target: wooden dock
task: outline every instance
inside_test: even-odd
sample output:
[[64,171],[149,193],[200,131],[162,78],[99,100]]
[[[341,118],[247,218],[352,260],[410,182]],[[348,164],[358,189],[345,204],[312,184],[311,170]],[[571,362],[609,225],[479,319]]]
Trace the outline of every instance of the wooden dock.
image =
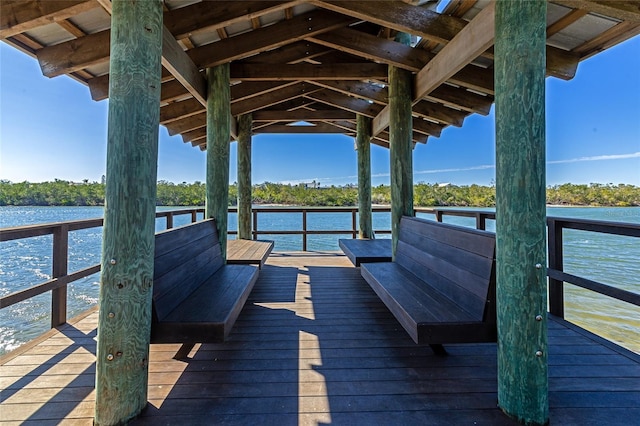
[[[261,271],[258,281],[227,343],[196,345],[187,362],[171,359],[180,345],[151,345],[148,407],[134,424],[178,424],[287,425],[347,424],[514,425],[497,407],[496,344],[447,345],[449,357],[436,357],[428,347],[417,347],[343,254],[333,253],[273,253]],[[8,424],[92,424],[95,397],[94,392],[97,313],[95,309],[0,360],[0,422]],[[632,425],[640,419],[640,357],[561,320],[549,321],[550,418],[553,425]]]

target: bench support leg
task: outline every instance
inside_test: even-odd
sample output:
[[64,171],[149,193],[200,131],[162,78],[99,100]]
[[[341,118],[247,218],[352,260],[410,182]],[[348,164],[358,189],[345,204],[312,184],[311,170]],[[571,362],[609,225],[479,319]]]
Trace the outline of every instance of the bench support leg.
[[174,359],[179,360],[186,359],[191,351],[195,345],[194,343],[184,343],[186,344],[182,344],[181,348],[177,351],[173,358]]
[[448,355],[448,354],[446,350],[443,346],[442,344],[429,344],[430,348],[431,348],[435,355],[440,356],[444,356]]

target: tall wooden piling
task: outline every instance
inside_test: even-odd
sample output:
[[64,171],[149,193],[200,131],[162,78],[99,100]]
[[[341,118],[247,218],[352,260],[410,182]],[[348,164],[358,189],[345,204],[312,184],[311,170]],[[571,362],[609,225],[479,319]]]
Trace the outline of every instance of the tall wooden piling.
[[238,239],[252,239],[252,225],[251,220],[252,204],[251,159],[252,129],[252,114],[245,114],[238,117],[238,135],[237,158],[237,174],[238,196]]
[[217,225],[222,254],[226,260],[226,255],[228,220],[228,209],[230,122],[230,68],[228,63],[207,69],[208,92],[207,99],[207,139],[206,204],[205,208],[207,218],[215,218]]
[[372,218],[371,175],[371,160],[370,153],[371,127],[371,119],[363,115],[357,115],[357,133],[356,138],[358,173],[358,201],[359,223],[359,238],[374,238]]
[[[393,66],[389,66],[388,74],[389,78],[389,97],[390,119],[389,123],[390,147],[390,170],[392,244],[392,255],[394,260],[398,241],[398,229],[402,215],[413,216],[413,174],[412,155],[413,151],[412,130],[412,76],[410,72]],[[410,35],[400,32],[396,37],[396,41],[406,44],[410,43]]]
[[502,0],[497,2],[495,22],[496,161],[497,294],[498,338],[498,403],[505,413],[528,425],[545,425],[549,419],[548,407],[547,324],[545,225],[545,84],[546,0],[535,0],[520,2]]
[[114,0],[112,9],[106,187],[99,310],[96,379],[95,425],[121,424],[136,416],[147,405],[148,368],[154,248],[155,213],[161,70],[163,1],[159,0],[133,2]]

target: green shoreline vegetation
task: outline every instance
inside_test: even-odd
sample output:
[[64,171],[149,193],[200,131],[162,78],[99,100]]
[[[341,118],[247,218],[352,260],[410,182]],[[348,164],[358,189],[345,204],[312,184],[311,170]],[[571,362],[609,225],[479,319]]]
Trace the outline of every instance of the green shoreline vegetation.
[[[49,182],[35,183],[23,182],[15,183],[5,180],[0,180],[0,206],[104,206],[104,184],[87,180],[78,183],[57,179]],[[308,206],[357,206],[357,187],[353,185],[321,187],[314,185],[294,185],[265,182],[253,186],[253,204],[303,205]],[[640,187],[626,184],[566,184],[547,187],[547,204],[556,205],[615,207],[627,207],[640,206]],[[477,185],[463,186],[421,183],[414,185],[414,204],[420,206],[483,207],[495,207],[495,187]],[[157,188],[157,206],[203,206],[205,198],[205,184],[201,182],[175,184],[167,181],[159,181]],[[390,204],[390,187],[381,185],[372,188],[372,203],[383,205]],[[237,198],[237,187],[234,183],[229,188],[230,205],[235,205]]]

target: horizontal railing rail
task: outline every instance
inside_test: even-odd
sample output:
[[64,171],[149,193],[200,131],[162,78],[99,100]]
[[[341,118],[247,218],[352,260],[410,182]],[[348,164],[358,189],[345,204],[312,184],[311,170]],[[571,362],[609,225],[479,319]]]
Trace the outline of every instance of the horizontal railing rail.
[[556,217],[547,217],[548,243],[548,265],[547,274],[549,278],[548,286],[549,298],[549,312],[564,319],[564,284],[567,283],[638,306],[640,306],[640,294],[565,272],[564,267],[564,246],[563,231],[567,229],[630,237],[640,237],[640,224]]

